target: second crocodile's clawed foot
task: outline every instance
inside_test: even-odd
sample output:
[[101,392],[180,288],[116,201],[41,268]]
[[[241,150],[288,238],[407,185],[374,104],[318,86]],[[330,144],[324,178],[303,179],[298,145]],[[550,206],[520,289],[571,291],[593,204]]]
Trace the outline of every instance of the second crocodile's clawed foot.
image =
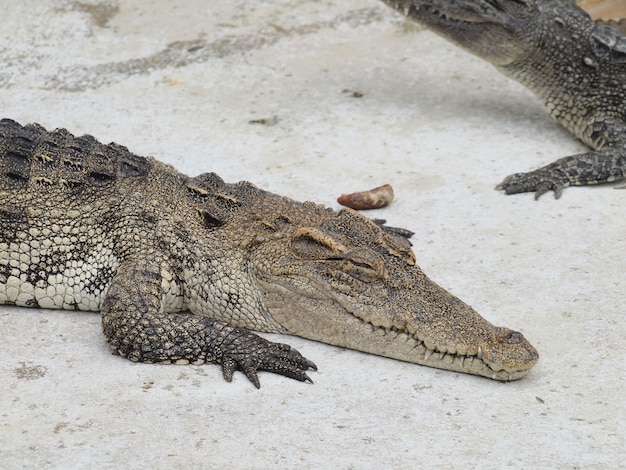
[[384,219],[372,219],[372,221],[383,229],[386,233],[400,237],[400,238],[404,238],[409,239],[416,233],[406,228],[387,226],[386,223],[387,221]]
[[565,179],[550,173],[540,170],[526,173],[518,173],[507,176],[501,183],[497,185],[495,189],[502,190],[508,195],[534,191],[536,200],[549,191],[554,191],[554,195],[556,199],[560,198],[564,189],[569,186],[569,182]]

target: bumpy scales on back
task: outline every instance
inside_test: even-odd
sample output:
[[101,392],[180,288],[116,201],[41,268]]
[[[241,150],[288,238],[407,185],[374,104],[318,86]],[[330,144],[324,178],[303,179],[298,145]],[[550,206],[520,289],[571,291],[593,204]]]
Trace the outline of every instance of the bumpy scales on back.
[[591,21],[588,15],[571,0],[382,0],[387,4],[442,36],[495,65],[500,71],[522,83],[542,99],[551,115],[566,128],[593,150],[589,152],[563,158],[529,173],[517,173],[506,178],[498,187],[508,194],[534,191],[536,198],[552,189],[558,198],[565,187],[617,181],[626,178],[626,40],[611,26]]
[[316,366],[287,345],[271,343],[248,330],[289,334],[434,367],[480,375],[499,380],[513,380],[525,376],[539,358],[536,351],[519,332],[493,326],[471,308],[429,280],[417,266],[409,242],[350,209],[338,212],[310,203],[301,203],[260,190],[248,182],[228,184],[212,172],[190,178],[153,159],[136,156],[117,144],[103,145],[90,136],[75,137],[63,129],[50,132],[35,124],[23,127],[9,119],[0,121],[0,304],[50,308],[101,311],[104,335],[114,351],[134,361],[174,363],[220,363],[227,381],[239,369],[258,387],[257,370],[267,370],[303,381],[310,380],[305,371]]

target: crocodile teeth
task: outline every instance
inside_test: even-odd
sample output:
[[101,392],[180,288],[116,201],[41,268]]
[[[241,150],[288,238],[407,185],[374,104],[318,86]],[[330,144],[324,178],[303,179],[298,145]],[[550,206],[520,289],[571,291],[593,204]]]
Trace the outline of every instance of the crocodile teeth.
[[[492,374],[492,379],[497,380],[500,373],[505,371],[494,371]],[[514,379],[512,379],[512,375],[509,371],[508,373],[506,373],[507,380],[510,381]],[[504,379],[499,379],[502,380],[506,380]]]
[[[403,1],[399,1],[401,2],[390,3],[395,9],[402,13],[406,16],[410,16],[411,13],[413,13],[418,10],[418,7],[414,5],[409,2]],[[390,2],[385,2],[388,3]]]
[[478,347],[477,358],[481,360],[483,359],[483,353],[481,347]]
[[425,355],[424,356],[424,360],[428,360],[430,358],[434,351],[433,349],[426,349]]

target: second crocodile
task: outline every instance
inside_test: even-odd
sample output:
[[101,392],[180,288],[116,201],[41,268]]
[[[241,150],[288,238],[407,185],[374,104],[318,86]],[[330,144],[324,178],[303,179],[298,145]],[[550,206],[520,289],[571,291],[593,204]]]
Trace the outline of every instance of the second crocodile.
[[509,175],[498,187],[508,194],[535,191],[535,198],[552,189],[558,199],[565,187],[618,181],[626,178],[626,39],[608,24],[596,23],[572,0],[382,0],[387,4],[447,39],[495,65],[500,71],[522,83],[542,99],[551,116],[593,150],[582,154],[565,157],[534,171]]

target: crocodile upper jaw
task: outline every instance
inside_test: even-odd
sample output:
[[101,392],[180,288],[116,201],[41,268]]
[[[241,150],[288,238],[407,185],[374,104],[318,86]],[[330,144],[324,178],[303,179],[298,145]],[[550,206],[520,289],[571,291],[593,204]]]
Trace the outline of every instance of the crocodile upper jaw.
[[524,0],[505,0],[494,2],[488,2],[484,0],[468,0],[457,2],[442,0],[405,0],[401,1],[383,0],[387,4],[408,17],[424,25],[446,39],[496,65],[506,65],[519,59],[525,52],[524,42],[521,34],[528,20],[535,11]]

